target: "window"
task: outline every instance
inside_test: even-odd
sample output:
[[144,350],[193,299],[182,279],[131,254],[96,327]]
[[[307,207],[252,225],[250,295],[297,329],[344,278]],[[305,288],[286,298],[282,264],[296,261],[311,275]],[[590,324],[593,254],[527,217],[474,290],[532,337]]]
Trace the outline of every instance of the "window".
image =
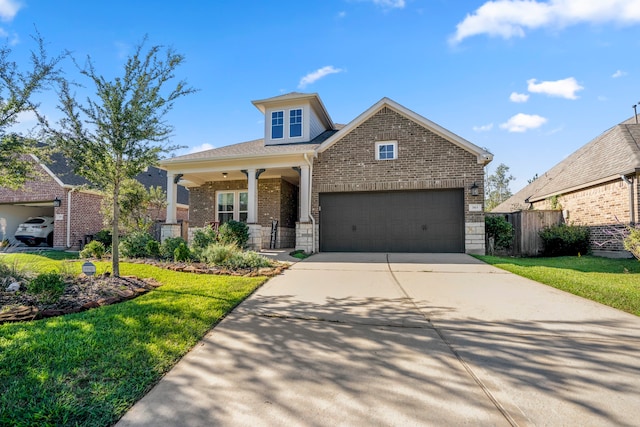
[[274,111],[271,115],[271,139],[282,139],[284,130],[284,111]]
[[289,125],[290,129],[289,131],[289,135],[291,138],[298,137],[302,137],[302,109],[290,109]]
[[248,191],[231,191],[229,192],[219,192],[217,195],[217,220],[222,224],[230,220],[242,221],[246,223],[248,214]]
[[383,142],[376,142],[376,160],[390,160],[397,159],[397,141],[387,141]]

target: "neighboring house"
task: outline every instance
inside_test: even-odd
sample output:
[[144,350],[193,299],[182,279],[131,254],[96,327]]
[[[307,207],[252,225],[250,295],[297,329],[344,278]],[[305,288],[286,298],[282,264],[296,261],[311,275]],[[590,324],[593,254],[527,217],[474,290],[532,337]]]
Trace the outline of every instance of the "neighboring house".
[[611,128],[579,149],[504,202],[491,211],[505,213],[530,209],[561,209],[566,223],[589,226],[591,233],[592,250],[599,255],[626,255],[620,238],[615,236],[616,230],[621,230],[625,225],[634,224],[638,221],[640,196],[638,182],[640,167],[640,126],[634,117]]
[[[264,138],[164,160],[159,165],[168,171],[168,183],[178,182],[190,188],[190,225],[201,227],[210,223],[222,223],[231,219],[245,221],[250,228],[250,247],[268,249],[274,239],[275,247],[300,249],[305,251],[448,252],[484,253],[483,175],[485,165],[492,160],[492,154],[389,99],[383,98],[345,126],[335,125],[318,94],[291,93],[252,102],[264,114],[265,128]],[[175,220],[175,193],[169,184],[167,218],[168,228]]]
[[[83,244],[87,236],[92,235],[104,228],[103,219],[100,210],[102,195],[91,188],[87,180],[73,173],[64,158],[56,153],[46,165],[39,162],[36,157],[32,157],[38,173],[37,177],[27,182],[24,187],[16,190],[0,187],[0,240],[8,239],[13,242],[13,236],[19,224],[25,221],[28,217],[39,216],[54,216],[54,238],[53,247],[62,249],[77,248]],[[153,167],[135,177],[147,187],[160,186],[166,191],[167,180],[166,171]],[[188,220],[188,190],[179,185],[176,211],[179,219]]]

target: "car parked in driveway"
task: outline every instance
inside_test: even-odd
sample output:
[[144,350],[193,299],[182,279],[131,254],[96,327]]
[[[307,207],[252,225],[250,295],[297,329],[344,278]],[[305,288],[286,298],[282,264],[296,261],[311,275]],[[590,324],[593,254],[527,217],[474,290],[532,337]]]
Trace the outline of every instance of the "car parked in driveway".
[[54,217],[49,216],[40,216],[36,217],[31,217],[26,221],[19,225],[14,235],[15,239],[29,246],[36,246],[42,243],[45,243],[50,246],[53,246]]

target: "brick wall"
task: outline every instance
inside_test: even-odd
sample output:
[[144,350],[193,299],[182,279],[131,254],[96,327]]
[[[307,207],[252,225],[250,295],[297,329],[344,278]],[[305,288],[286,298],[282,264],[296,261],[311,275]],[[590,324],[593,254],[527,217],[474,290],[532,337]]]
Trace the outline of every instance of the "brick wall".
[[[463,188],[465,200],[465,225],[484,224],[484,212],[469,212],[468,204],[483,204],[484,169],[475,155],[459,147],[389,108],[385,107],[324,152],[314,161],[313,178],[312,213],[319,222],[319,193],[337,191],[371,191],[394,190]],[[397,140],[398,156],[397,160],[375,161],[375,141]],[[479,196],[472,197],[469,190],[474,181],[479,187]]]
[[[620,251],[624,250],[621,240],[611,234],[631,221],[628,184],[620,179],[612,181],[565,194],[557,197],[558,208],[563,210],[566,222],[570,224],[582,225],[590,227],[592,250]],[[638,182],[637,177],[633,180],[634,194],[634,213],[635,221],[638,222]],[[533,209],[551,209],[550,199],[533,203]]]
[[26,183],[25,186],[17,190],[0,187],[0,201],[3,203],[28,202],[47,201],[51,201],[57,197],[61,199],[64,197],[65,191],[54,179],[41,168],[37,167],[39,174],[36,178]]
[[[298,187],[279,178],[258,179],[258,222],[261,226],[270,228],[273,219],[277,219],[280,227],[295,227],[295,223],[297,212]],[[208,222],[215,221],[216,197],[216,191],[248,190],[247,180],[236,180],[232,181],[226,181],[208,182],[199,187],[190,188],[190,205],[189,220],[191,226],[201,227]]]

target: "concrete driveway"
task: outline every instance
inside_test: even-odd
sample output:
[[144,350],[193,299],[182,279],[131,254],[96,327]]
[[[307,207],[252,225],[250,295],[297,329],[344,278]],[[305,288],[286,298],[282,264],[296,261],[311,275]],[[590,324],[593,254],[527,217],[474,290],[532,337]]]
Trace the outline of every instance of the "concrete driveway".
[[158,385],[123,417],[118,426],[306,425],[311,426],[363,425],[601,425],[633,426],[640,420],[640,318],[556,290],[487,265],[463,254],[317,254],[269,281],[208,334]]

